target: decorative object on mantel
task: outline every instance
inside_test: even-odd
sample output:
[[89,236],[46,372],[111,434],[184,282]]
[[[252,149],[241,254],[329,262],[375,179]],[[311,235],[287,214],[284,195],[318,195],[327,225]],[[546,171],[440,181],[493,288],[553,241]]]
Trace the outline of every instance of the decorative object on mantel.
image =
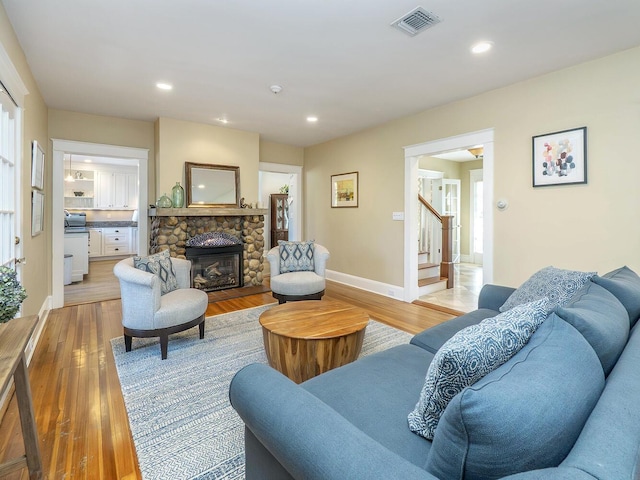
[[578,184],[587,184],[587,127],[582,127],[532,137],[533,163],[533,187]]
[[171,208],[173,205],[172,200],[164,193],[156,202],[156,206],[159,208]]
[[350,172],[331,176],[331,208],[350,207],[358,207],[359,190],[358,181],[358,172]]
[[253,204],[251,203],[248,204],[244,202],[244,198],[243,196],[240,200],[240,208],[247,209],[251,209],[253,208]]
[[219,165],[185,162],[185,171],[187,202],[186,207],[220,207],[224,208],[240,206],[240,174],[238,166]]
[[27,296],[25,289],[17,280],[16,276],[16,272],[12,269],[4,266],[0,266],[0,323],[4,323],[14,318],[24,300]]
[[172,204],[173,208],[184,208],[184,195],[185,193],[183,188],[180,184],[180,182],[176,182],[176,185],[172,189]]

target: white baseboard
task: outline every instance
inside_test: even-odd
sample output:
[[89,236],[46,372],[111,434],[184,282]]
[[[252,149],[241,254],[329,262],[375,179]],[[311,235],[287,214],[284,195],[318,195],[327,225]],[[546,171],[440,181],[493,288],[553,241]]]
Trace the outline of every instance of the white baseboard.
[[399,300],[404,301],[404,288],[393,285],[380,282],[374,280],[368,279],[330,270],[326,270],[326,278],[333,281],[357,288],[392,298]]

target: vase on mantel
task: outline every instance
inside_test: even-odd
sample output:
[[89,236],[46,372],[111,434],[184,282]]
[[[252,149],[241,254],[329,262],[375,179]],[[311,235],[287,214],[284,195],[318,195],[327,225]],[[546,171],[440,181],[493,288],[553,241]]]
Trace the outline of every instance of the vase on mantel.
[[172,200],[165,194],[163,194],[156,202],[156,206],[159,208],[171,208],[172,206]]
[[175,183],[177,184],[172,188],[172,203],[174,208],[184,208],[184,190],[179,181]]

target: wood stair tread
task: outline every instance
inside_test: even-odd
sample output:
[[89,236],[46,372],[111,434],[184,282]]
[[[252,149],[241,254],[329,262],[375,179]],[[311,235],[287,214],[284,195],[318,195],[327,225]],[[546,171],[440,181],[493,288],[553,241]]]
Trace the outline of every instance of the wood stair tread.
[[430,278],[420,279],[418,281],[418,286],[421,287],[432,284],[437,283],[441,281],[446,281],[447,279],[443,277],[428,277]]
[[421,263],[418,265],[418,269],[426,269],[430,268],[439,267],[439,264],[429,263]]

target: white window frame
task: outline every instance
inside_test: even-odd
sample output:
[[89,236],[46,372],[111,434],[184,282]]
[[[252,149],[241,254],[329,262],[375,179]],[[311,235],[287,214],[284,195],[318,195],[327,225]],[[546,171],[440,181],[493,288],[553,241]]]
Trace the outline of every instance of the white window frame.
[[2,198],[0,202],[0,209],[2,213],[0,241],[0,264],[8,266],[15,266],[20,279],[19,265],[14,262],[22,255],[22,240],[16,245],[15,238],[22,238],[22,223],[23,213],[21,209],[22,188],[23,130],[23,120],[24,98],[29,93],[3,46],[0,43],[0,80],[6,92],[12,101],[8,108],[3,105],[2,112],[13,110],[13,118],[11,122],[7,122],[9,114],[0,128],[3,146],[1,151],[2,159]]

